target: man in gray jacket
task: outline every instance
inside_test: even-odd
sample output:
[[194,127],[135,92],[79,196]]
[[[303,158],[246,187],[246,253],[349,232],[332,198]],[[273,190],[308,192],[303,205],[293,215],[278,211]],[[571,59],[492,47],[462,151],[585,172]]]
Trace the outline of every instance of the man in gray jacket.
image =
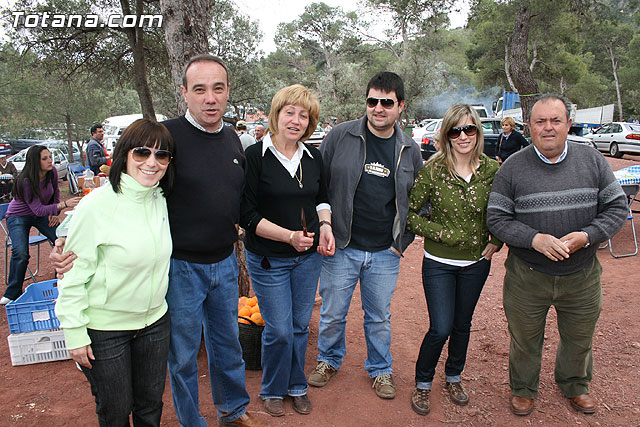
[[401,78],[392,72],[380,72],[371,79],[366,89],[366,116],[361,119],[343,123],[333,128],[326,137],[321,146],[332,213],[332,227],[336,242],[336,255],[324,258],[319,287],[322,303],[318,342],[318,364],[307,380],[312,386],[323,387],[341,366],[346,351],[345,336],[346,318],[356,284],[360,281],[367,354],[365,368],[373,381],[373,387],[380,398],[394,399],[396,392],[392,375],[390,304],[398,276],[401,254],[412,241],[414,236],[405,231],[408,208],[408,193],[423,162],[417,145],[396,123],[404,108],[404,86]]

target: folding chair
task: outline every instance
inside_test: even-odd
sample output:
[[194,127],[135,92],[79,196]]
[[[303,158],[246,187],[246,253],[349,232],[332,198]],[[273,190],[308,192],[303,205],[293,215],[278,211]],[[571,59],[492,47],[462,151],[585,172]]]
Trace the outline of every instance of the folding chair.
[[[9,235],[8,229],[5,227],[4,220],[9,204],[10,203],[0,204],[0,227],[5,234],[5,250],[4,277],[5,283],[7,283],[8,275],[8,271],[9,249],[12,245]],[[37,247],[36,266],[35,273],[28,266],[27,269],[30,275],[25,277],[25,281],[31,279],[35,284],[35,277],[39,271],[40,244],[48,241],[47,237],[39,233],[34,236],[29,236],[29,247],[35,246]]]
[[[635,248],[634,252],[623,254],[614,254],[612,239],[609,239],[608,244],[611,255],[615,258],[620,258],[624,257],[635,256],[638,252],[638,244],[635,229],[634,223],[633,212],[631,208],[631,205],[638,194],[640,185],[638,184],[621,185],[627,197],[629,212],[627,218],[631,223],[632,236],[633,238]],[[601,246],[601,248],[606,247],[606,246]]]
[[67,167],[68,171],[67,175],[69,183],[69,190],[72,195],[78,195],[83,189],[79,188],[78,177],[83,174],[86,167],[81,164],[82,163],[77,162],[68,165]]

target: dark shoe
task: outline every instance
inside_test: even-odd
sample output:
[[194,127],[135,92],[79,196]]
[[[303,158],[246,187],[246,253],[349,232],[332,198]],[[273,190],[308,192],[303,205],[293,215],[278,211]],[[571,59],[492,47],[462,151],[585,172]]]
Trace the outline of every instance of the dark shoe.
[[446,386],[449,392],[450,398],[452,402],[458,405],[463,406],[467,405],[469,401],[468,395],[465,391],[460,382],[446,382]]
[[376,393],[380,398],[387,399],[391,399],[395,398],[396,394],[396,388],[391,374],[383,374],[377,376],[373,379],[373,383],[372,387],[374,388]]
[[417,413],[421,415],[427,415],[430,411],[430,399],[429,401],[430,390],[415,388],[412,394],[411,399],[411,405],[413,410]]
[[312,409],[312,405],[309,398],[306,394],[301,396],[293,396],[293,406],[294,410],[300,414],[305,415],[309,415]]
[[533,410],[534,404],[534,400],[532,399],[513,395],[511,401],[511,408],[512,412],[516,415],[522,416],[530,414]]
[[325,362],[321,361],[317,365],[313,372],[309,376],[308,380],[308,384],[317,387],[322,387],[326,385],[329,381],[337,372],[335,368],[329,364]]
[[233,427],[237,426],[246,427],[262,427],[266,425],[263,421],[259,420],[255,415],[252,415],[247,412],[239,418],[231,422],[227,422],[221,421],[218,423],[220,427]]
[[284,415],[284,410],[283,399],[279,398],[269,398],[263,400],[265,410],[268,414],[274,417],[279,417]]
[[583,394],[569,399],[570,403],[573,408],[585,414],[592,414],[596,412],[595,404],[595,400],[588,394]]

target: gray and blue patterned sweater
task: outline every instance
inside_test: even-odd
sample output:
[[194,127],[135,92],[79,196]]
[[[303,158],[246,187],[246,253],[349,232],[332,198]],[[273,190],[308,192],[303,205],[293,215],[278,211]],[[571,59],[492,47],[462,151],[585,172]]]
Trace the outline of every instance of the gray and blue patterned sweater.
[[[544,163],[537,155],[532,145],[511,156],[502,166],[495,176],[488,204],[487,221],[490,232],[508,245],[510,250],[531,268],[547,274],[558,275],[568,275],[581,270],[595,255],[599,243],[609,239],[622,227],[628,212],[626,198],[607,161],[601,154],[589,146],[569,143],[567,155],[563,161],[553,164]],[[550,234],[558,238],[575,231],[585,231],[589,234],[590,247],[578,250],[565,260],[554,262],[532,248],[532,240],[537,233]]]

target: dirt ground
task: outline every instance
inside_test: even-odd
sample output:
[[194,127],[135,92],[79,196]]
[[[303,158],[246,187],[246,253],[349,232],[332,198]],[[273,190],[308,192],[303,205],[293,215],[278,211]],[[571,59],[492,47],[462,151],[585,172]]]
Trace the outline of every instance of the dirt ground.
[[[412,243],[401,263],[400,276],[392,304],[394,375],[397,386],[397,397],[393,400],[381,400],[375,394],[363,366],[366,353],[362,324],[362,310],[357,289],[352,303],[347,325],[347,354],[342,368],[325,388],[309,388],[314,412],[305,417],[294,412],[289,400],[285,405],[286,416],[274,419],[265,414],[258,395],[261,371],[246,371],[247,387],[252,400],[248,408],[273,426],[414,426],[423,425],[516,426],[543,425],[640,426],[640,321],[638,317],[640,302],[640,256],[614,259],[606,248],[597,254],[604,268],[602,283],[604,297],[603,308],[594,339],[594,377],[590,390],[598,404],[597,413],[590,416],[582,415],[571,408],[554,383],[553,368],[558,339],[554,310],[549,311],[539,394],[532,414],[525,418],[512,415],[509,409],[508,362],[509,337],[502,302],[502,286],[506,248],[495,255],[491,272],[475,313],[466,367],[463,373],[463,383],[470,395],[470,404],[465,407],[454,406],[449,400],[444,388],[443,357],[438,367],[432,395],[432,412],[424,417],[413,412],[410,406],[410,397],[414,384],[414,368],[420,344],[429,323],[421,282],[422,240]],[[15,367],[11,365],[7,341],[3,339],[0,345],[0,426],[97,426],[94,403],[86,379],[70,360]],[[211,400],[205,352],[201,350],[199,357],[201,411],[211,425],[216,425],[216,412]],[[316,362],[317,329],[320,305],[315,304],[307,356],[307,371],[311,372]],[[168,379],[162,426],[177,426]],[[632,248],[630,224],[613,239],[616,252]],[[53,271],[46,261],[50,249],[44,245],[39,281],[53,278]],[[640,163],[640,158],[626,156],[622,159],[609,159],[614,170]],[[9,335],[6,315],[0,314],[0,335]],[[635,215],[635,225],[640,229],[639,214]],[[635,203],[634,209],[640,210],[640,203]]]

